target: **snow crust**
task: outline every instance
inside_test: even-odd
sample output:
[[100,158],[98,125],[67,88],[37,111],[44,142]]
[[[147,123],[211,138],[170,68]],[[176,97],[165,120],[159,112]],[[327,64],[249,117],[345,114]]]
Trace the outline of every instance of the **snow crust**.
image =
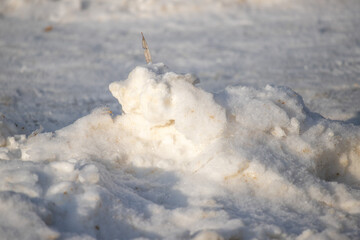
[[215,93],[211,93],[197,87],[198,79],[190,74],[179,74],[172,72],[163,64],[154,64],[134,68],[125,81],[113,82],[108,88],[121,105],[122,115],[113,115],[110,109],[100,108],[59,131],[42,133],[35,132],[29,136],[8,134],[8,125],[2,124],[0,130],[5,141],[1,148],[0,175],[0,210],[0,235],[10,239],[126,239],[139,238],[160,239],[267,239],[271,238],[288,239],[356,239],[360,234],[360,129],[356,126],[326,119],[306,108],[301,96],[289,88],[271,85],[261,88],[241,86],[229,86]]

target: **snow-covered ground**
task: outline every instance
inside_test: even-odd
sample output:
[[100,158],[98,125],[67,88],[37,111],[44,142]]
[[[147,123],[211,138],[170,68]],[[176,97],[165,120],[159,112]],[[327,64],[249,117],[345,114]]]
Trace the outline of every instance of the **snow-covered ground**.
[[[261,0],[235,1],[195,0],[191,1],[163,0],[108,0],[104,1],[90,0],[0,0],[0,239],[7,239],[261,239],[360,239],[360,93],[360,0]],[[145,65],[140,32],[144,32],[155,64]]]

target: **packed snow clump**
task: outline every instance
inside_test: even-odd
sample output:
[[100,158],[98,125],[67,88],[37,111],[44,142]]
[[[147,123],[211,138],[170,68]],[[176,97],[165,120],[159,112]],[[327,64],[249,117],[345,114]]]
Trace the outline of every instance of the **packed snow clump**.
[[[111,92],[121,105],[123,111],[133,123],[139,122],[139,126],[148,123],[141,133],[147,135],[148,141],[164,131],[158,131],[159,128],[168,128],[173,125],[175,131],[171,133],[174,145],[176,145],[176,138],[184,137],[184,140],[190,140],[190,144],[205,144],[210,141],[219,137],[224,131],[226,122],[225,109],[215,102],[213,95],[195,87],[194,84],[197,79],[193,76],[188,74],[183,76],[170,72],[166,72],[165,66],[161,65],[154,65],[152,69],[138,67],[129,75],[129,79],[124,82],[114,82],[109,87]],[[167,138],[170,132],[166,130],[166,134],[159,139]],[[190,121],[184,120],[189,119]]]
[[[109,89],[121,105],[122,114],[114,117],[109,109],[98,109],[69,126],[52,133],[34,134],[26,138],[15,138],[3,151],[11,161],[0,161],[2,181],[0,188],[6,206],[20,200],[25,206],[17,210],[19,215],[26,215],[22,228],[42,238],[57,237],[68,238],[75,237],[111,239],[121,236],[125,238],[145,237],[152,239],[162,238],[175,239],[224,239],[237,238],[248,239],[259,238],[306,239],[315,238],[336,239],[359,236],[360,190],[360,131],[358,127],[328,120],[308,110],[300,96],[289,88],[269,85],[262,89],[240,86],[230,86],[217,93],[209,93],[196,86],[198,79],[190,74],[178,74],[169,71],[165,64],[151,64],[144,67],[136,67],[129,75],[128,79],[110,84]],[[2,230],[1,236],[21,236],[21,232]],[[28,225],[29,219],[36,219],[36,225]],[[15,218],[6,224],[17,225]]]

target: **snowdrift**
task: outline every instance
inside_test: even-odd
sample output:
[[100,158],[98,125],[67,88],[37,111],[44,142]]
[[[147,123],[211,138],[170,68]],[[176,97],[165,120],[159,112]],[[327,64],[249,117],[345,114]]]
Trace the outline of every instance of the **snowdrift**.
[[190,74],[177,74],[170,71],[163,63],[134,68],[127,80],[110,84],[109,89],[121,105],[122,114],[114,117],[110,109],[98,109],[67,127],[52,133],[35,133],[29,136],[5,136],[0,158],[1,183],[0,206],[6,213],[0,217],[0,234],[8,238],[29,239],[49,239],[78,237],[82,239],[147,238],[190,239],[268,238],[301,239],[345,239],[359,236],[360,190],[360,129],[355,126],[329,120],[307,109],[301,97],[289,88],[269,85],[262,89],[239,86],[230,86],[218,93],[209,93],[196,86],[198,79]]

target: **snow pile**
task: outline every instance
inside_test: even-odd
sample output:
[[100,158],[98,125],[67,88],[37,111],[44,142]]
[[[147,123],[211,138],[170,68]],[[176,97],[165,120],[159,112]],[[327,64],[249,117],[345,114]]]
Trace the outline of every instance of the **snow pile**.
[[16,216],[22,216],[22,222],[18,223],[16,218],[7,219],[6,215],[0,216],[1,235],[10,238],[23,238],[24,232],[33,234],[34,238],[69,238],[73,237],[106,239],[146,237],[151,239],[164,238],[175,239],[269,238],[300,239],[343,239],[360,235],[359,217],[360,209],[360,128],[331,121],[307,110],[300,96],[287,87],[266,86],[263,90],[233,85],[214,95],[196,87],[197,78],[189,74],[182,75],[171,72],[162,63],[135,68],[126,80],[109,84],[110,91],[121,104],[123,115],[113,117],[109,109],[98,109],[67,127],[52,133],[34,134],[25,139],[18,137],[6,144],[5,158],[12,161],[0,161],[1,177],[1,208],[8,209],[19,203],[20,208],[16,208]]
[[13,16],[21,18],[42,19],[65,22],[72,21],[87,20],[91,19],[94,20],[106,21],[121,17],[125,15],[143,17],[166,16],[182,14],[187,14],[212,11],[210,12],[215,12],[221,9],[226,9],[230,7],[238,6],[246,2],[251,5],[262,6],[267,6],[283,2],[283,0],[251,0],[247,1],[229,0],[218,1],[212,0],[159,0],[123,0],[119,1],[113,0],[62,0],[58,1],[46,0],[3,0],[0,9],[0,14]]

